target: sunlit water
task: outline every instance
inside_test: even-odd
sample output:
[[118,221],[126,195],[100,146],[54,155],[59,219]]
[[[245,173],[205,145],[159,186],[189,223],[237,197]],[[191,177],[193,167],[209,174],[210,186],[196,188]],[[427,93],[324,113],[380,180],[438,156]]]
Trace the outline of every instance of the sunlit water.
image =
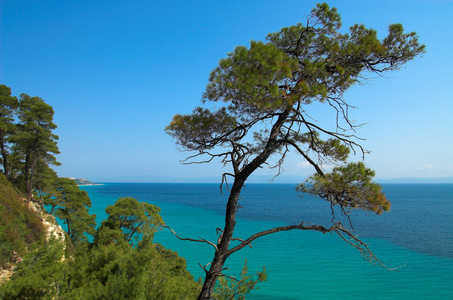
[[[453,299],[453,184],[394,184],[384,186],[384,191],[392,203],[391,211],[380,216],[369,213],[351,212],[351,219],[357,235],[369,244],[371,249],[389,268],[400,267],[397,271],[390,271],[363,260],[358,252],[335,235],[316,232],[305,232],[297,231],[278,233],[255,240],[252,249],[245,248],[230,257],[227,263],[231,275],[238,274],[247,258],[250,272],[261,271],[264,265],[268,274],[268,281],[260,285],[260,289],[249,294],[246,299]],[[214,184],[123,184],[114,183],[97,186],[81,187],[88,192],[92,202],[91,212],[97,215],[98,225],[105,217],[104,209],[119,198],[128,196],[157,205],[162,209],[161,213],[166,223],[182,237],[201,238],[216,241],[216,228],[223,228],[223,216],[227,195],[220,195],[219,186]],[[328,203],[308,196],[301,198],[292,184],[250,184],[244,189],[235,237],[246,238],[256,232],[277,226],[299,223],[303,221],[330,226],[332,219],[331,209]],[[211,245],[177,240],[167,229],[156,235],[155,241],[177,252],[187,260],[188,270],[197,278],[204,275],[199,265],[205,265],[212,259],[213,249]],[[345,226],[350,222],[337,211],[335,221],[340,220]]]

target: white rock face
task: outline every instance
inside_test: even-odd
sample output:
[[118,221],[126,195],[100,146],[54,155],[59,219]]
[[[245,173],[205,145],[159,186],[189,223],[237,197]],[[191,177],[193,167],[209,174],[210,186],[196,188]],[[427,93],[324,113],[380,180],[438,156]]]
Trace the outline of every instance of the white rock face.
[[64,231],[61,227],[56,221],[55,217],[43,211],[38,203],[31,201],[30,204],[30,208],[36,212],[40,217],[44,226],[46,229],[46,241],[49,241],[50,238],[53,237],[57,240],[62,240],[60,241],[64,242],[66,236]]

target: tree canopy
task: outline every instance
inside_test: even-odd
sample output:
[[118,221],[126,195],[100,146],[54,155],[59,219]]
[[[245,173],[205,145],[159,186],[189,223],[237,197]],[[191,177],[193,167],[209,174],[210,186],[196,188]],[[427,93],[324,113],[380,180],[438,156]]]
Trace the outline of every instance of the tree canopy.
[[34,186],[33,185],[36,171],[40,164],[51,165],[58,165],[54,154],[60,154],[57,145],[58,136],[51,132],[57,127],[53,122],[53,116],[54,112],[52,107],[44,102],[40,97],[31,97],[25,94],[21,94],[18,115],[20,122],[17,126],[19,129],[14,132],[13,140],[15,143],[14,148],[17,152],[23,164],[23,175],[25,178],[25,184],[28,197],[28,201],[30,201]]
[[86,191],[81,191],[73,179],[65,178],[58,178],[55,183],[56,185],[53,193],[47,194],[45,203],[52,206],[51,213],[55,210],[54,214],[63,221],[67,228],[67,232],[71,242],[75,244],[81,241],[87,241],[87,235],[94,235],[96,223],[95,221],[96,215],[89,214],[89,209],[91,206],[91,201]]
[[[163,221],[156,206],[146,203],[142,203],[132,198],[122,198],[105,210],[109,217],[94,233],[94,243],[80,237],[80,228],[75,234],[68,230],[68,234],[78,237],[71,251],[58,240],[50,240],[29,252],[18,266],[10,281],[0,286],[0,299],[170,299],[194,299],[199,291],[200,286],[186,269],[186,261],[175,252],[153,243],[152,234]],[[65,187],[65,194],[74,194],[71,184],[71,188]],[[131,240],[132,235],[141,232],[141,236]],[[72,196],[62,200],[55,201],[69,201]],[[82,218],[79,222],[87,222]]]
[[160,210],[157,206],[143,202],[139,202],[135,199],[130,197],[119,198],[116,203],[106,208],[106,213],[109,215],[107,220],[103,221],[96,236],[96,243],[103,243],[117,241],[136,242],[138,239],[143,240],[152,240],[156,231],[164,224],[162,217],[159,214]]
[[8,140],[15,127],[14,120],[14,116],[15,111],[19,105],[19,103],[16,97],[11,96],[11,89],[5,85],[0,85],[0,147],[2,158],[2,163],[4,172],[7,179],[10,177],[10,171],[11,173],[10,165],[8,159],[9,154],[8,147]]
[[30,202],[33,192],[37,189],[36,182],[39,175],[40,171],[46,171],[51,166],[60,165],[54,156],[60,152],[57,145],[58,137],[52,132],[57,127],[53,122],[53,118],[54,112],[53,108],[38,97],[32,97],[26,94],[21,94],[18,101],[16,97],[11,96],[11,92],[10,88],[4,85],[0,85],[0,144],[1,152],[2,170],[7,179],[15,181],[16,185],[26,191],[28,203]]
[[[177,114],[166,128],[167,133],[171,135],[182,149],[195,152],[184,162],[189,163],[210,162],[218,158],[232,170],[223,174],[222,183],[232,176],[233,182],[226,208],[225,225],[215,249],[215,256],[206,275],[204,286],[199,299],[209,299],[217,278],[221,273],[227,257],[260,236],[280,231],[272,230],[252,236],[238,246],[231,248],[240,192],[248,177],[257,169],[267,165],[277,168],[279,174],[288,151],[298,153],[313,167],[315,174],[299,186],[298,190],[316,195],[344,209],[357,208],[380,213],[389,209],[390,205],[378,185],[372,182],[373,172],[362,163],[348,162],[350,152],[368,153],[360,144],[355,132],[357,125],[349,117],[350,106],[343,96],[349,88],[375,75],[400,69],[403,65],[424,52],[424,45],[420,44],[415,32],[405,33],[401,24],[390,24],[386,38],[379,39],[377,31],[358,24],[351,26],[348,32],[341,31],[341,19],[336,9],[322,3],[313,9],[306,22],[283,28],[279,32],[268,34],[266,41],[252,41],[249,46],[238,46],[211,72],[203,99],[204,106],[195,108],[192,114],[185,115]],[[328,128],[314,120],[310,114],[310,105],[319,102],[336,113],[336,128]],[[296,225],[292,229],[307,229],[325,231],[329,229],[310,226]],[[352,238],[348,231],[339,225],[330,229]],[[325,164],[336,166],[329,174],[325,169]]]

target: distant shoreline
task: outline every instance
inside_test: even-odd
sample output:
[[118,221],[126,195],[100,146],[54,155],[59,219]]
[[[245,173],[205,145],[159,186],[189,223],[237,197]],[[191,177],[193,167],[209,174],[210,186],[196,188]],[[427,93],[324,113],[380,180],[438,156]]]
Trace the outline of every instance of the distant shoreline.
[[[213,183],[220,184],[221,180],[220,176],[195,177],[191,178],[187,178],[164,176],[148,175],[150,176],[138,176],[104,177],[97,178],[96,182],[111,183]],[[307,177],[303,176],[289,175],[281,175],[277,177],[262,175],[257,175],[248,179],[247,184],[256,183],[289,184],[299,184],[305,181]],[[435,178],[381,178],[377,177],[374,181],[380,184],[397,183],[453,183],[453,177]]]
[[[111,181],[100,184],[86,185],[78,185],[79,187],[88,186],[104,185],[113,184],[152,184],[173,185],[215,185],[219,186],[219,183],[207,182],[135,182],[127,181],[129,182],[123,181]],[[453,182],[381,182],[377,181],[378,184],[383,185],[453,185]],[[295,186],[301,183],[294,183],[288,182],[290,183],[282,182],[277,183],[267,182],[249,182],[251,183],[246,183],[246,187],[248,185],[288,185]]]

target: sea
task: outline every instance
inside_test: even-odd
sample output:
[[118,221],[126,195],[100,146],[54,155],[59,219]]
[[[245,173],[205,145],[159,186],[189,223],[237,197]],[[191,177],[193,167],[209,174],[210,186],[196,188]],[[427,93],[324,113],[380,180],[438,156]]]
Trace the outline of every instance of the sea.
[[[385,266],[374,265],[362,258],[361,253],[334,234],[296,230],[268,235],[253,242],[251,247],[247,247],[232,255],[226,262],[226,274],[237,277],[246,261],[250,275],[265,269],[268,275],[267,281],[260,284],[258,289],[246,295],[246,299],[421,299],[453,299],[453,184],[384,184],[383,189],[392,206],[390,212],[379,215],[370,212],[356,211],[349,212],[349,218],[337,210],[332,211],[330,204],[322,200],[297,192],[294,184],[249,184],[244,187],[240,201],[235,237],[245,239],[256,232],[283,225],[299,224],[303,222],[329,227],[338,220],[346,227],[353,227],[353,233],[363,240]],[[96,214],[98,225],[106,217],[104,209],[121,197],[130,197],[159,206],[164,220],[180,237],[209,240],[215,243],[217,237],[216,228],[223,228],[225,207],[228,195],[227,187],[220,188],[219,184],[143,183],[106,183],[102,185],[82,186],[89,194],[92,204],[90,212]],[[214,254],[214,248],[209,244],[178,240],[167,228],[156,233],[155,241],[176,252],[187,260],[187,268],[196,280],[204,275],[202,268],[210,262]]]

